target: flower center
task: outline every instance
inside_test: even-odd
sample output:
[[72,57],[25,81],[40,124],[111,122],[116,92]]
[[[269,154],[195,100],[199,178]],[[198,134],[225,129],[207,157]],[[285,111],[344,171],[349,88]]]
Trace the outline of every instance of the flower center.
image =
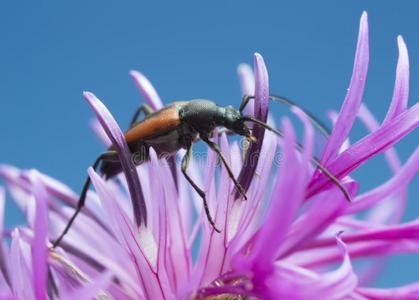
[[247,297],[251,294],[250,292],[252,289],[252,284],[250,279],[242,275],[226,274],[212,282],[209,286],[200,289],[192,298],[192,299],[196,300],[200,299],[205,300],[241,300],[250,299]]

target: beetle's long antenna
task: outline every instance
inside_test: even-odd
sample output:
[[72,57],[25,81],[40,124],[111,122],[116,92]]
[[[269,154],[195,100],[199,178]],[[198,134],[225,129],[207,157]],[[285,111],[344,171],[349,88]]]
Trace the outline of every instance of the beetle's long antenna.
[[[311,159],[314,165],[323,173],[341,190],[348,202],[352,202],[351,197],[349,193],[339,180],[324,166],[320,163],[320,162],[316,157],[312,157]],[[274,128],[263,122],[253,117],[249,116],[242,116],[243,120],[255,123],[259,125],[272,132],[281,137],[283,137],[283,133],[279,130]],[[301,152],[303,150],[303,146],[301,144],[297,143],[296,144],[297,149]]]
[[276,95],[270,95],[269,98],[275,101],[286,105],[292,108],[292,107],[296,107],[303,111],[314,126],[318,128],[323,135],[327,138],[330,136],[330,131],[327,127],[327,126],[322,123],[318,118],[305,109],[300,105],[289,99],[285,97]]
[[[307,110],[300,105],[289,99],[285,97],[276,95],[269,95],[269,99],[291,107],[296,107],[303,111],[308,118],[315,127],[318,128],[321,133],[327,138],[330,136],[330,130],[315,116]],[[248,103],[250,99],[254,99],[255,97],[256,96],[247,95],[245,97],[244,95],[242,102],[240,106],[239,111],[242,112]]]
[[273,132],[278,135],[278,136],[283,137],[283,133],[279,130],[274,128],[263,122],[253,117],[249,116],[244,116],[241,118],[245,121],[249,121],[257,124],[263,127],[268,130]]

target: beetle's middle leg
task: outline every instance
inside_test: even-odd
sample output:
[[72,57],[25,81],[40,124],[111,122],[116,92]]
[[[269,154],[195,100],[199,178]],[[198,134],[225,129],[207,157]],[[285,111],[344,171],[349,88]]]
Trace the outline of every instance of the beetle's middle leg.
[[217,155],[220,159],[224,165],[230,178],[231,178],[235,186],[240,193],[244,198],[246,201],[247,199],[246,193],[244,189],[236,179],[233,173],[224,156],[221,151],[221,150],[217,144],[209,140],[207,136],[201,135],[201,139],[214,151],[215,151]]
[[[143,104],[137,109],[132,118],[129,128],[131,128],[135,126],[139,121],[139,117],[141,113],[144,113],[144,116],[147,116],[155,112],[153,108],[147,104]],[[176,189],[178,181],[177,178],[176,164],[175,157],[171,156],[167,158],[168,163],[169,163],[172,175],[176,184]]]
[[[64,230],[57,240],[54,241],[53,246],[54,248],[59,245],[59,244],[63,238],[70,228],[75,219],[81,210],[84,206],[86,198],[87,192],[91,184],[91,180],[89,175],[86,180],[81,193],[79,199],[76,209],[72,216],[68,222]],[[102,161],[119,161],[119,159],[116,151],[107,151],[103,153],[97,158],[92,166],[95,171],[99,165]]]
[[138,121],[139,117],[141,113],[144,113],[145,116],[149,115],[154,112],[153,108],[151,107],[147,104],[142,104],[135,112],[131,120],[130,125],[129,127],[132,128]]
[[191,144],[187,146],[187,151],[186,153],[182,159],[181,165],[181,169],[183,174],[187,180],[192,186],[202,199],[206,215],[209,222],[216,232],[220,233],[222,231],[217,228],[213,219],[211,216],[207,201],[205,192],[198,187],[198,186],[187,173],[187,168],[189,164],[191,155],[192,153],[192,144]]

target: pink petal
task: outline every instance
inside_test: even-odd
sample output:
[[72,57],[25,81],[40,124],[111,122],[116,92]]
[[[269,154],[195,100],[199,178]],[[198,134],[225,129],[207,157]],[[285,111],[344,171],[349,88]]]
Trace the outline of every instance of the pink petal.
[[303,149],[304,147],[303,154],[303,161],[308,162],[310,162],[312,158],[314,143],[314,138],[315,138],[313,126],[311,124],[309,118],[304,111],[297,107],[292,107],[291,110],[293,113],[297,115],[297,116],[303,124],[304,126],[304,138]]
[[2,293],[0,293],[0,300],[18,300],[18,299],[11,295],[6,295]]
[[[335,110],[332,110],[328,111],[328,116],[334,127],[335,125],[339,115]],[[342,153],[344,151],[350,147],[350,142],[349,135],[345,140],[342,145],[338,151],[338,154]],[[362,110],[363,106],[361,103],[360,111]]]
[[[92,220],[84,215],[81,214],[68,233],[68,238],[63,240],[61,248],[65,249],[66,253],[73,255],[85,261],[89,262],[93,261],[96,265],[100,265],[105,268],[110,270],[134,290],[138,289],[138,285],[134,278],[136,274],[132,264],[125,256],[126,253],[118,242],[111,233],[107,232]],[[57,221],[53,215],[50,215],[52,224],[59,228],[63,228],[67,223],[63,220]],[[68,212],[72,215],[72,210]]]
[[[52,252],[49,261],[54,279],[54,281],[57,285],[60,295],[59,299],[63,298],[68,299],[70,295],[77,294],[89,286],[94,289],[96,287],[91,285],[90,286],[91,278],[95,278],[95,281],[99,279],[99,275],[107,272],[111,273],[111,271],[107,271],[103,269],[95,269],[88,265],[86,261],[73,256],[67,256],[61,249],[57,249],[56,252]],[[118,275],[119,284],[112,281],[108,281],[107,294],[109,294],[112,299],[119,299],[123,300],[128,299],[143,299],[142,294],[133,293],[129,287],[127,288],[125,280]],[[98,298],[102,299],[103,292]]]
[[[240,83],[242,94],[243,96],[248,95],[254,95],[255,93],[255,79],[252,68],[247,64],[240,64],[238,67],[238,72]],[[251,99],[247,105],[244,111],[244,114],[249,115],[254,115],[254,99]]]
[[[203,284],[207,284],[209,282],[202,282],[208,278],[204,277],[206,274],[207,265],[209,261],[209,254],[212,248],[213,242],[219,240],[213,235],[218,235],[211,226],[207,220],[207,218],[203,209],[202,208],[200,214],[203,219],[202,233],[199,255],[196,261],[193,273],[191,277],[190,287],[193,288],[197,287]],[[216,195],[215,176],[218,158],[215,152],[209,149],[207,155],[205,174],[205,190],[208,203],[211,214],[213,217],[217,214],[214,208],[218,205],[216,201]],[[218,136],[215,132],[213,142],[217,143]],[[217,223],[216,226],[220,227]]]
[[[254,58],[255,78],[255,98],[254,105],[255,117],[266,123],[269,103],[269,79],[267,70],[263,59],[261,55],[256,53]],[[254,126],[253,133],[257,140],[257,142],[251,144],[248,150],[248,154],[245,159],[244,165],[238,177],[238,181],[243,187],[247,191],[256,171],[257,163],[253,162],[254,158],[258,156],[262,147],[265,129],[258,126]],[[240,196],[236,190],[235,197],[237,198]]]
[[96,114],[101,124],[109,138],[111,139],[114,146],[118,153],[119,158],[127,180],[133,206],[135,220],[139,227],[142,223],[147,224],[147,212],[136,168],[131,158],[131,154],[123,135],[114,118],[103,104],[94,94],[85,91],[84,95],[89,104]]
[[190,277],[192,260],[187,248],[185,233],[179,211],[177,191],[175,184],[171,175],[171,170],[166,160],[159,160],[154,150],[150,148],[150,174],[151,178],[166,178],[166,181],[153,182],[153,185],[160,190],[160,198],[157,194],[154,201],[158,204],[158,220],[159,224],[158,243],[159,250],[158,257],[158,268],[162,269],[166,268],[173,290],[178,290],[181,285],[190,282]]
[[22,240],[19,233],[18,229],[15,229],[12,234],[12,239],[10,255],[10,260],[13,267],[13,272],[11,272],[11,276],[12,288],[14,295],[19,299],[34,299],[33,291],[32,286],[32,275],[30,269],[28,265],[29,254],[29,250],[26,244]]
[[367,13],[363,12],[360,23],[358,40],[352,76],[349,88],[334,128],[321,157],[321,161],[324,165],[336,157],[340,148],[346,139],[353,125],[362,100],[366,79],[368,69],[369,55],[368,26]]
[[4,188],[0,186],[0,270],[4,279],[6,284],[10,286],[10,280],[9,267],[8,260],[6,256],[6,251],[3,238],[4,215],[5,201],[5,192]]
[[130,74],[133,79],[135,84],[144,98],[146,103],[154,110],[156,111],[162,108],[163,106],[162,100],[160,98],[157,92],[148,79],[141,73],[137,71],[134,70],[130,72]]
[[[273,262],[277,256],[278,249],[290,226],[303,200],[308,169],[308,159],[310,155],[304,154],[304,160],[300,162],[296,154],[295,143],[295,134],[289,119],[283,120],[284,138],[281,142],[284,154],[283,161],[277,181],[274,188],[271,203],[264,223],[255,241],[252,257],[258,260],[258,265],[268,264]],[[312,143],[307,149],[312,149]]]
[[[224,229],[223,232],[223,240],[225,241],[227,239],[228,217],[229,219],[228,213],[231,208],[232,203],[233,203],[230,191],[232,190],[233,184],[225,168],[221,168],[221,172],[220,179],[219,189],[217,198],[219,203],[217,211],[216,219],[221,219],[221,223]],[[220,138],[220,147],[225,158],[230,166],[232,166],[232,161],[231,157],[232,151],[228,142],[226,134],[222,134]]]
[[[288,256],[307,243],[314,239],[333,223],[336,218],[340,216],[348,204],[342,192],[335,186],[332,190],[319,194],[317,199],[311,203],[307,211],[296,220],[288,231],[286,238],[280,249],[279,254],[280,257]],[[346,184],[346,187],[351,195],[355,194],[358,188],[356,182]]]
[[134,226],[128,217],[118,204],[113,194],[109,191],[105,182],[90,167],[89,171],[92,181],[108,215],[111,225],[116,237],[121,245],[125,249],[127,258],[130,259],[137,272],[137,276],[138,284],[142,287],[144,294],[147,299],[157,299],[167,297],[172,294],[170,291],[170,285],[168,281],[167,274],[163,272],[157,273],[164,270],[157,269],[157,246],[153,238],[149,229],[145,227],[140,227],[138,233]]
[[[230,192],[232,187],[232,182],[223,165],[221,168],[220,183],[217,200],[218,204],[217,210],[214,219],[222,231],[220,234],[211,231],[207,244],[205,243],[206,248],[201,248],[201,253],[205,254],[200,257],[199,264],[202,278],[200,285],[205,285],[216,279],[221,274],[226,257],[226,249],[225,245],[226,233],[226,219],[228,216],[227,205],[234,200]],[[222,152],[230,166],[230,151],[227,139],[225,134],[223,134],[220,141]]]
[[5,191],[3,187],[1,185],[0,187],[0,241],[2,241],[3,232],[4,226],[4,218],[5,200]]
[[8,185],[8,189],[13,199],[20,210],[27,216],[28,208],[29,204],[32,200],[30,199],[31,185],[30,183],[22,180],[20,170],[12,166],[6,165],[0,165],[0,176],[4,178]]
[[[379,126],[378,122],[374,116],[370,111],[367,106],[363,103],[359,111],[358,115],[359,119],[363,122],[365,127],[371,132],[374,132],[379,129],[380,125]],[[394,148],[391,148],[385,152],[385,155],[390,167],[394,174],[401,166],[400,164],[401,164],[396,152]]]
[[259,290],[259,294],[262,299],[321,299],[325,300],[340,299],[346,299],[353,292],[357,285],[357,277],[353,271],[347,249],[345,245],[338,235],[336,239],[341,257],[343,253],[343,261],[340,267],[336,270],[324,273],[315,273],[306,269],[280,262],[276,266],[275,272],[270,279],[266,282],[267,288]]
[[[359,242],[365,242],[379,240],[383,240],[387,241],[405,239],[414,242],[419,240],[419,221],[413,221],[413,222],[391,226],[386,226],[375,229],[371,229],[365,230],[358,232],[349,233],[345,233],[345,243],[349,245]],[[316,240],[308,244],[305,249],[322,247],[333,246],[334,239],[329,237],[324,237]]]
[[[60,214],[60,210],[55,209],[55,205],[51,205],[57,203],[49,198],[54,197],[70,206],[74,208],[76,207],[79,199],[79,196],[71,189],[66,185],[59,181],[53,178],[38,171],[42,182],[47,192],[51,197],[48,197],[48,205],[49,209],[54,208],[52,209]],[[106,229],[107,225],[103,222],[102,217],[99,210],[97,206],[94,206],[95,202],[91,201],[87,201],[82,213],[88,216],[94,220],[101,226]],[[27,176],[23,172],[23,177]],[[89,198],[89,194],[87,197]]]
[[[408,239],[393,237],[392,238],[359,242],[348,245],[349,253],[352,259],[361,258],[377,258],[381,256],[385,256],[410,253],[419,253],[419,243],[417,239]],[[322,248],[315,251],[306,251],[302,252],[302,255],[311,257],[310,260],[307,260],[301,264],[308,268],[316,268],[335,263],[339,260],[339,254],[332,248]]]
[[48,227],[47,204],[47,193],[45,188],[42,184],[40,174],[36,171],[31,171],[30,176],[33,183],[33,190],[36,202],[36,214],[34,226],[34,236],[31,247],[32,251],[33,288],[36,300],[47,299],[47,262],[48,256],[47,243]]
[[113,275],[109,272],[105,272],[96,278],[91,282],[80,287],[74,291],[63,295],[60,295],[60,299],[73,300],[73,299],[84,300],[97,299],[103,298],[109,295],[104,291],[110,283]]
[[[419,123],[419,102],[407,111],[400,114],[374,132],[354,144],[335,159],[330,161],[327,166],[330,172],[334,174],[338,178],[342,178],[360,166],[367,160],[379,153],[383,152],[396,143],[406,135],[417,127]],[[312,196],[320,190],[331,185],[331,182],[324,176],[319,177],[314,177],[311,182],[307,193],[307,197]]]
[[109,139],[101,125],[99,121],[95,118],[93,118],[89,123],[91,128],[95,134],[99,139],[106,147],[110,147],[112,144],[111,140]]
[[[270,189],[269,184],[270,176],[254,176],[251,186],[248,192],[248,201],[234,201],[228,213],[229,217],[229,231],[228,235],[229,247],[229,253],[237,253],[255,234],[260,224],[260,217],[262,217],[265,196],[266,190]],[[278,141],[278,137],[267,131],[261,151],[258,165],[256,171],[257,174],[270,174],[274,163],[282,163],[282,157],[280,162],[274,160],[279,157],[276,153]]]
[[[378,205],[372,210],[369,213],[366,218],[372,222],[377,223],[389,223],[387,222],[395,223],[399,222],[405,210],[407,199],[407,192],[406,188],[400,187],[393,197],[387,199]],[[377,130],[379,127],[378,123],[375,118],[365,105],[363,104],[360,109],[358,117],[364,123],[368,130],[372,132]],[[387,161],[393,173],[397,173],[401,167],[401,163],[396,151],[393,147],[384,152]],[[392,213],[381,213],[387,211]],[[392,103],[394,102],[394,98]]]
[[409,95],[409,60],[407,48],[402,36],[398,36],[397,42],[398,40],[399,57],[397,65],[396,76],[395,84],[393,94],[393,98],[389,109],[383,123],[384,124],[388,122],[400,113],[404,112],[407,108],[408,99]]
[[[6,165],[0,165],[0,176],[3,176],[9,184],[9,190],[20,209],[26,214],[28,214],[32,203],[31,198],[33,198],[32,191],[33,189],[31,181],[28,176],[26,171],[22,171],[14,167]],[[64,184],[55,179],[43,174],[38,171],[38,172],[41,177],[42,182],[47,192],[51,197],[47,197],[48,201],[48,209],[59,214],[63,219],[64,217],[61,207],[53,198],[55,198],[74,208],[77,204],[78,200],[77,194]],[[92,209],[92,202],[87,201],[86,205],[83,210],[83,214],[87,215],[94,219],[99,224],[106,229],[106,226],[101,219],[100,215],[96,209]]]
[[369,299],[374,300],[398,300],[402,299],[409,300],[419,300],[419,283],[414,283],[409,285],[393,288],[380,289],[378,288],[370,288],[360,287],[356,289],[357,293]]
[[419,149],[418,147],[402,168],[391,178],[388,181],[377,187],[356,197],[353,203],[346,208],[345,214],[354,214],[362,211],[372,207],[382,200],[384,200],[396,192],[401,188],[406,187],[416,175],[419,170]]

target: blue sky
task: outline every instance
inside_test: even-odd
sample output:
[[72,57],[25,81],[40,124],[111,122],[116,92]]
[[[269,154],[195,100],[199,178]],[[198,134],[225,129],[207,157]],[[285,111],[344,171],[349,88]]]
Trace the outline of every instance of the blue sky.
[[[85,171],[102,147],[89,129],[88,122],[93,115],[80,94],[85,90],[92,91],[103,100],[122,126],[128,123],[133,111],[142,101],[128,74],[131,69],[138,69],[149,77],[165,102],[182,99],[210,98],[221,104],[239,105],[240,94],[236,72],[237,65],[242,62],[252,63],[255,51],[263,55],[269,71],[271,91],[294,99],[326,121],[325,112],[330,109],[338,109],[344,97],[350,78],[360,15],[365,10],[369,13],[370,36],[370,65],[364,101],[379,119],[383,118],[391,98],[397,59],[397,35],[402,34],[408,46],[411,65],[411,104],[417,101],[419,94],[419,45],[417,12],[419,5],[412,1],[385,2],[371,1],[317,1],[266,1],[263,5],[247,1],[227,1],[210,4],[196,1],[175,1],[168,3],[129,1],[68,1],[5,1],[0,3],[0,90],[1,162],[15,165],[22,168],[36,168],[68,184],[78,192],[85,178]],[[412,259],[417,266],[419,259],[411,255],[392,259],[388,273],[380,279],[379,285],[394,285],[406,283],[419,277],[419,271],[412,268]],[[364,190],[385,180],[390,174],[380,160],[374,160],[356,174]],[[418,217],[419,205],[417,197],[419,191],[417,178],[410,190],[410,200],[406,220]],[[415,132],[397,147],[404,162],[416,146],[419,134]],[[21,220],[12,206],[8,205],[7,225],[15,224]],[[354,140],[364,133],[358,125],[353,134]]]

